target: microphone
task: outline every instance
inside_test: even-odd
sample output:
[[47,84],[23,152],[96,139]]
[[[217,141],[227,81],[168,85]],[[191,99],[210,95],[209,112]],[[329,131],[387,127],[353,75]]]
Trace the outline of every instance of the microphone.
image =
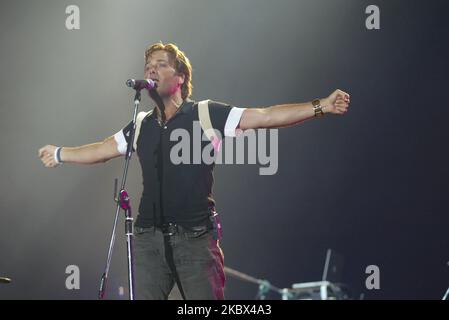
[[153,80],[149,79],[141,80],[129,79],[125,82],[127,86],[139,91],[143,89],[151,90],[156,88],[158,86],[157,85]]

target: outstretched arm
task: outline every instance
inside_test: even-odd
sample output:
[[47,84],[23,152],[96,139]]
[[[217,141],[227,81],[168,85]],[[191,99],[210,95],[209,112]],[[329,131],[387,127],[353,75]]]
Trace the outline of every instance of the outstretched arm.
[[[122,155],[117,148],[117,143],[114,138],[114,135],[102,141],[77,147],[62,147],[60,154],[60,158],[63,162],[81,164],[92,164],[105,162],[111,159]],[[55,151],[57,147],[53,145],[47,145],[39,149],[38,156],[46,167],[56,167],[58,164],[55,159]]]
[[[249,129],[266,128],[277,128],[291,126],[298,124],[315,116],[315,111],[312,102],[305,103],[301,103],[278,105],[265,108],[248,108],[243,112],[239,127],[243,130]],[[320,103],[323,113],[331,113],[341,115],[345,114],[348,109],[350,101],[350,95],[341,90],[335,90],[328,98],[320,99]]]

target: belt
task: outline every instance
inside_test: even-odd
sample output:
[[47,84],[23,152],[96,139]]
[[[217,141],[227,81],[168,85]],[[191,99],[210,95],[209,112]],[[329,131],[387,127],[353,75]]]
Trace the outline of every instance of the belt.
[[[160,230],[164,236],[172,236],[177,234],[189,236],[194,237],[213,229],[213,225],[204,225],[189,227],[185,227],[181,225],[174,223],[167,223],[160,226],[156,226],[156,229]],[[153,227],[135,227],[135,232],[142,232],[145,230],[150,230],[155,228]]]

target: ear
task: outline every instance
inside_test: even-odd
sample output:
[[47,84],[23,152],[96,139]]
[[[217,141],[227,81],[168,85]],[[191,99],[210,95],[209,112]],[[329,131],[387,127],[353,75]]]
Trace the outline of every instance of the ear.
[[179,74],[178,75],[178,80],[179,78],[178,83],[180,86],[185,82],[185,75],[181,73]]

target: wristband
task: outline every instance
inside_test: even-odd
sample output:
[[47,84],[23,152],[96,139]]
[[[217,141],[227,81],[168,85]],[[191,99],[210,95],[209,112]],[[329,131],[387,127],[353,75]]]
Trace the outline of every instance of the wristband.
[[61,154],[62,147],[57,147],[55,151],[54,158],[56,163],[58,164],[62,164],[64,162],[61,159],[60,152]]

